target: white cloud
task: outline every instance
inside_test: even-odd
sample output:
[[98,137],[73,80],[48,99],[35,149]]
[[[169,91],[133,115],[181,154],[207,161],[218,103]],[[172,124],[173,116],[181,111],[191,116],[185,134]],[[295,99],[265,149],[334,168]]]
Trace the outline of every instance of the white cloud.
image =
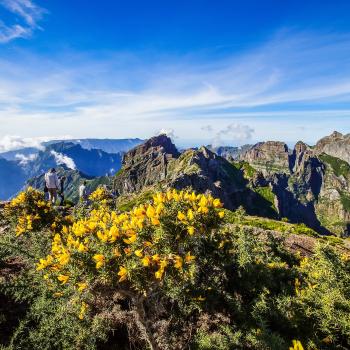
[[[56,133],[73,133],[75,138],[92,137],[138,137],[145,138],[153,135],[160,125],[167,130],[172,129],[180,139],[205,138],[214,131],[205,127],[209,122],[217,131],[234,122],[244,125],[253,125],[244,119],[251,118],[274,119],[271,125],[279,126],[288,119],[297,119],[292,130],[280,128],[281,137],[294,132],[295,138],[299,138],[297,125],[309,123],[314,118],[324,119],[335,116],[344,118],[343,128],[349,124],[350,109],[345,104],[350,100],[350,61],[343,58],[350,56],[350,35],[316,35],[301,33],[288,33],[275,37],[253,50],[221,60],[209,59],[207,63],[201,63],[194,57],[175,57],[170,61],[155,64],[143,61],[140,65],[137,57],[121,53],[103,57],[98,60],[79,54],[69,52],[53,59],[22,54],[14,59],[0,58],[0,136],[17,132],[28,135],[50,135],[54,129]],[[255,126],[256,133],[268,135],[271,129],[264,127],[260,130]]]
[[55,158],[57,165],[66,165],[69,169],[76,170],[76,166],[74,160],[71,158],[61,153],[51,150],[51,153]]
[[158,135],[162,135],[162,134],[166,135],[170,138],[173,139],[177,138],[175,134],[174,129],[164,129],[164,128],[155,133]]
[[227,143],[231,145],[235,145],[237,143],[247,142],[252,139],[254,133],[254,129],[250,126],[237,123],[233,123],[228,125],[224,128],[216,132],[215,136],[212,141],[212,144],[214,147],[223,145]]
[[26,156],[26,155],[19,153],[18,152],[15,156],[15,159],[19,160],[19,162],[21,165],[25,165],[29,162],[35,160],[37,156],[37,154],[30,154]]
[[6,135],[0,139],[0,153],[16,150],[29,147],[32,148],[43,149],[42,143],[50,141],[55,140],[62,140],[72,138],[68,136],[41,137],[35,137],[23,138],[19,136],[13,135]]
[[38,24],[44,13],[47,11],[36,5],[33,1],[29,0],[0,0],[0,5],[6,9],[23,22],[22,24],[14,23],[16,24],[6,24],[2,21],[0,21],[0,43],[6,43],[15,39],[20,38],[26,38],[30,36],[35,29],[41,29]]

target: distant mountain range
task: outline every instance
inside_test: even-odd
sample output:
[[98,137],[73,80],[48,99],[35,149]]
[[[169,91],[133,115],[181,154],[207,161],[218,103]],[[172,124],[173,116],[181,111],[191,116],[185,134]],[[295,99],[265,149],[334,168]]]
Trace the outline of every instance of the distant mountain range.
[[67,172],[75,171],[74,180],[80,177],[83,179],[91,179],[95,177],[110,176],[116,173],[120,168],[123,155],[126,151],[141,143],[141,139],[123,139],[119,140],[105,139],[83,139],[81,140],[70,140],[52,141],[43,143],[41,149],[33,148],[29,147],[2,153],[0,153],[0,199],[7,199],[16,194],[20,189],[24,187],[27,181],[32,184],[39,184],[40,180],[36,181],[36,178],[40,179],[47,170],[52,167],[60,167]]

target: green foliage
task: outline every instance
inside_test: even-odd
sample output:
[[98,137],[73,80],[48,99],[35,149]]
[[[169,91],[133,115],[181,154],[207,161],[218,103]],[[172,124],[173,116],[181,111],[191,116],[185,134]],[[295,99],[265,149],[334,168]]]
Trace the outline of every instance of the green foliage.
[[291,224],[282,219],[281,221],[264,218],[263,217],[249,216],[245,214],[242,215],[242,211],[237,210],[233,212],[229,211],[226,212],[226,219],[229,223],[252,227],[260,228],[262,229],[276,231],[284,233],[288,233],[301,234],[314,237],[319,237],[319,235],[312,229],[308,227],[304,224]]
[[[207,202],[194,195],[192,203],[177,194],[169,200],[162,196],[155,197],[152,210],[149,205],[141,206],[146,198],[139,198],[138,206],[130,213],[116,212],[102,201],[95,209],[87,207],[73,218],[74,224],[67,222],[59,234],[50,228],[57,218],[41,227],[35,226],[32,230],[16,236],[15,225],[0,236],[0,301],[6,300],[10,308],[0,307],[0,327],[6,323],[8,335],[0,338],[0,347],[7,350],[22,349],[123,349],[122,338],[128,338],[128,349],[148,349],[155,345],[160,349],[178,349],[189,348],[194,350],[225,349],[288,349],[294,339],[299,339],[306,350],[344,350],[350,348],[350,264],[348,256],[342,256],[327,242],[320,240],[313,255],[304,259],[286,250],[283,235],[279,239],[255,227],[262,227],[288,233],[309,233],[307,227],[247,216],[243,209],[233,212],[225,210],[222,222],[220,218],[222,210],[214,208],[213,198]],[[146,222],[138,227],[136,240],[131,243],[129,236],[116,237],[116,241],[110,240],[116,231],[108,226],[111,219],[127,228],[133,221],[137,226],[142,218]],[[58,258],[70,253],[68,261],[61,260],[45,267],[41,266],[54,247]],[[140,259],[157,254],[161,257],[154,259],[150,266],[141,266]],[[81,237],[90,239],[83,242],[89,250],[77,251],[76,239],[83,241]],[[69,275],[69,280],[63,283],[55,278],[58,273]],[[113,337],[113,329],[124,329],[123,337]],[[5,225],[13,221],[14,212],[5,214]],[[181,266],[179,257],[186,256],[188,251],[192,257]],[[188,213],[202,200],[200,212]],[[76,283],[83,280],[88,285],[79,291]],[[105,258],[100,266],[95,254],[103,254]],[[122,254],[111,255],[111,248],[117,248]],[[127,269],[126,273],[119,274],[121,265]],[[103,193],[99,191],[95,195],[98,200]],[[16,316],[11,315],[11,310],[16,310]],[[190,226],[196,229],[191,235]],[[221,207],[218,200],[215,206]]]
[[350,212],[350,195],[346,193],[342,192],[340,194],[340,199],[344,209],[345,210],[349,212]]
[[324,153],[319,156],[321,160],[331,167],[333,170],[336,176],[343,176],[346,178],[349,176],[350,172],[350,166],[347,162],[335,157],[331,156],[327,154]]
[[274,202],[275,196],[270,187],[268,186],[264,186],[266,187],[258,187],[254,188],[254,191],[264,198],[266,200],[271,203],[271,209],[275,210],[276,212],[276,208]]

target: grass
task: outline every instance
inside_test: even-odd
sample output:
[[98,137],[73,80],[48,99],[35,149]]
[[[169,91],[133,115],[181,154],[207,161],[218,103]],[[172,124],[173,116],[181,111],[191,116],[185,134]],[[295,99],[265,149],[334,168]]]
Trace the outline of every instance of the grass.
[[147,190],[149,191],[144,191],[138,194],[131,197],[129,196],[125,196],[118,198],[117,203],[117,209],[122,212],[129,211],[135,206],[140,205],[138,204],[144,203],[150,200],[154,194],[155,190]]
[[274,194],[269,186],[264,186],[266,187],[257,187],[253,190],[269,202],[271,203],[271,207],[275,210],[276,210],[276,208],[274,204],[275,196]]
[[346,193],[342,192],[340,194],[340,199],[344,209],[345,210],[349,212],[350,212],[350,195]]
[[301,234],[313,237],[319,237],[318,233],[304,224],[292,224],[281,221],[252,216],[237,214],[239,213],[226,210],[226,218],[228,223],[237,224],[259,228],[263,229],[276,231],[285,233],[296,234]]
[[350,166],[347,162],[335,157],[331,156],[327,154],[324,153],[319,156],[321,160],[332,168],[336,176],[341,176],[348,177],[350,174]]

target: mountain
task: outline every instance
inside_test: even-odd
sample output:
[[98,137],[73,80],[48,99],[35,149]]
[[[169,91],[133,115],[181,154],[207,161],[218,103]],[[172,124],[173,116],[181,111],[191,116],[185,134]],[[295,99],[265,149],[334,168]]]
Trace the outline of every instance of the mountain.
[[122,170],[115,176],[114,185],[116,193],[120,195],[127,195],[147,188],[163,186],[181,189],[190,187],[199,192],[211,191],[213,195],[223,200],[227,209],[235,209],[243,205],[249,214],[259,214],[263,216],[277,217],[277,213],[270,200],[265,199],[269,196],[269,188],[253,190],[248,185],[248,181],[244,176],[239,164],[234,164],[216,154],[205,147],[187,150],[180,154],[167,136],[162,135],[153,138],[125,154],[123,159]]
[[143,140],[136,138],[132,139],[81,139],[59,140],[54,140],[42,143],[42,148],[40,149],[32,147],[27,147],[0,153],[0,156],[8,160],[25,160],[28,158],[33,158],[34,155],[38,154],[40,150],[44,150],[44,148],[53,144],[64,142],[65,143],[72,143],[80,145],[84,149],[90,150],[93,149],[98,149],[103,151],[107,153],[113,153],[113,154],[126,152],[132,148],[143,142]]
[[98,149],[104,151],[108,153],[120,153],[125,152],[138,145],[144,141],[140,139],[136,138],[134,139],[83,139],[75,140],[77,139],[68,140],[68,142],[72,142],[80,145],[82,148],[90,150],[93,149]]
[[342,159],[331,156],[307,145],[299,141],[291,151],[284,142],[271,141],[258,143],[242,153],[236,161],[230,161],[216,154],[205,147],[187,150],[180,154],[167,136],[162,135],[153,138],[129,151],[124,156],[121,171],[115,176],[114,187],[119,195],[129,195],[138,191],[154,187],[174,187],[178,189],[190,187],[199,192],[211,191],[215,196],[223,200],[226,208],[233,209],[243,206],[247,213],[281,219],[285,218],[292,222],[305,224],[321,233],[344,235],[348,234],[350,226],[350,165]]
[[0,198],[6,199],[10,197],[20,190],[26,178],[26,175],[23,170],[16,162],[10,161],[0,157]]
[[76,169],[89,176],[101,176],[114,173],[120,169],[122,156],[119,154],[110,154],[100,150],[95,149],[87,150],[76,144],[68,142],[61,142],[47,146],[44,150],[39,152],[34,160],[27,162],[24,167],[27,173],[31,176],[36,176],[50,168],[65,164],[67,168]]
[[[7,199],[16,194],[25,184],[27,180],[30,183],[40,183],[41,176],[50,168],[55,167],[62,166],[66,169],[76,170],[84,178],[101,177],[114,174],[120,169],[123,151],[142,142],[138,139],[110,140],[89,139],[85,140],[77,140],[73,142],[66,141],[54,142],[53,141],[45,143],[44,149],[26,148],[15,151],[7,152],[3,155],[7,158],[1,158],[0,167],[0,199]],[[97,146],[112,150],[119,150],[118,153],[109,153],[93,147]]]
[[210,145],[206,146],[207,148],[218,155],[223,157],[229,160],[233,160],[238,159],[240,155],[244,153],[252,147],[253,146],[248,144],[240,147],[226,146],[216,146]]
[[315,152],[320,153],[325,153],[329,155],[340,159],[350,163],[350,134],[344,135],[336,131],[330,135],[325,137],[318,141],[315,147]]
[[[79,200],[79,186],[84,182],[82,181],[87,181],[87,187],[89,193],[93,192],[99,185],[110,185],[111,180],[108,176],[94,177],[88,176],[81,172],[76,170],[69,169],[65,167],[57,167],[57,174],[60,179],[64,175],[66,178],[64,189],[65,199],[75,203]],[[44,173],[40,175],[32,178],[27,181],[26,186],[30,186],[38,189],[43,190],[45,182]]]
[[[331,141],[337,133],[333,133],[330,137],[326,138],[327,143],[321,140],[316,147],[312,148],[300,141],[295,146],[293,150],[288,149],[286,144],[279,142],[266,142],[257,144],[240,157],[242,161],[246,162],[256,171],[254,183],[262,182],[270,186],[274,195],[274,201],[280,217],[285,217],[294,222],[302,222],[322,233],[348,234],[350,226],[350,166],[346,161],[323,152],[336,149],[339,157],[343,152],[338,150],[340,146],[334,146]],[[322,143],[326,147],[321,147]]]

